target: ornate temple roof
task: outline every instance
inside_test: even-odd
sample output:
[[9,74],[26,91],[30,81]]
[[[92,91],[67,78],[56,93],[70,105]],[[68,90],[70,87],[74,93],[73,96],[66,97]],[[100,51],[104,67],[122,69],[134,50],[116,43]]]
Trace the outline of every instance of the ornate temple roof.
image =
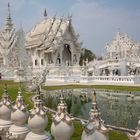
[[139,58],[140,56],[139,51],[140,53],[139,49],[140,51],[140,44],[137,43],[132,40],[128,35],[129,34],[124,33],[126,34],[119,33],[121,32],[117,32],[116,36],[115,37],[111,43],[106,45],[105,47],[106,51],[106,53],[104,57],[104,59],[112,59],[112,58],[114,59],[127,58],[125,57],[130,58]]
[[[69,40],[68,37],[65,33],[68,31],[70,32],[72,37],[72,41],[78,45],[76,46],[80,46],[80,43],[77,42],[78,38],[78,35],[76,35],[72,26],[71,22],[71,18],[70,16],[66,18],[61,18],[53,17],[49,18],[45,17],[45,19],[33,27],[33,29],[27,34],[26,39],[26,47],[28,48],[32,48],[36,47],[42,49],[40,48],[44,49],[44,47],[48,49],[49,48],[54,45],[51,44],[60,44],[65,40]],[[51,52],[51,49],[50,50]]]
[[129,34],[124,33],[126,34],[123,34],[119,32],[117,32],[116,36],[113,41],[109,44],[108,43],[105,47],[108,52],[113,52],[113,51],[117,52],[115,51],[125,50],[136,49],[137,51],[140,47],[140,45],[135,43],[128,35]]
[[16,35],[15,28],[13,26],[12,20],[10,12],[10,5],[8,2],[8,11],[7,16],[5,20],[5,24],[3,29],[2,30],[1,32],[0,30],[0,51],[2,56],[6,55],[4,54],[7,53],[8,55],[8,51],[15,46],[17,38]]

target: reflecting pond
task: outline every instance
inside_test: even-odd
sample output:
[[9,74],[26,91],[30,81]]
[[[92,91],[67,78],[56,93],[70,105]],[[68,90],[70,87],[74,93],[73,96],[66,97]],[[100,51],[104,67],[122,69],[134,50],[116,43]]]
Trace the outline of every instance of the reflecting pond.
[[[124,127],[133,128],[133,129],[137,127],[137,123],[140,115],[140,94],[138,93],[120,93],[100,91],[96,91],[97,95],[97,99],[98,107],[101,113],[102,117],[103,120],[108,124]],[[47,92],[44,97],[46,106],[47,106],[55,110],[56,110],[57,105],[59,102],[59,97],[62,92],[63,92],[68,108],[68,112],[74,116],[86,119],[88,119],[89,115],[89,112],[92,106],[92,96],[94,89],[66,89],[62,91],[59,90],[55,91],[47,91]]]

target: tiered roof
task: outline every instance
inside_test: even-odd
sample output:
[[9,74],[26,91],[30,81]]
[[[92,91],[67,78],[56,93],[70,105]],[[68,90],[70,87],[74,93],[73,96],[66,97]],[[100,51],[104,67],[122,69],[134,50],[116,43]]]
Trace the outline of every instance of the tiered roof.
[[135,43],[128,35],[129,34],[123,34],[119,32],[117,32],[116,36],[113,41],[109,44],[108,43],[105,47],[107,53],[113,52],[116,53],[125,53],[125,51],[128,56],[128,50],[130,55],[131,54],[135,53],[134,56],[138,56],[138,50],[140,49],[140,45]]
[[[27,49],[29,48],[33,48],[44,49],[48,52],[49,51],[57,49],[53,46],[57,45],[55,44],[59,45],[64,41],[71,41],[75,43],[77,47],[78,46],[82,45],[77,41],[78,39],[78,35],[76,35],[72,26],[71,22],[71,18],[70,16],[66,18],[58,18],[56,17],[46,18],[35,26],[34,27],[27,35],[26,41],[26,45]],[[73,40],[69,40],[68,36],[66,34],[67,31],[70,31],[72,39]]]

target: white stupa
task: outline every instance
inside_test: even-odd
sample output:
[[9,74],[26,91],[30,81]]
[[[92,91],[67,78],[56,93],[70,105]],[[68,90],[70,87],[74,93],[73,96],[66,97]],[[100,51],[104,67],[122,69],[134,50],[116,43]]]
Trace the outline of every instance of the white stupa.
[[31,130],[32,131],[28,133],[25,139],[26,140],[50,140],[51,138],[51,137],[50,133],[46,132],[45,129],[48,123],[48,119],[46,115],[46,111],[43,105],[43,103],[40,97],[40,92],[39,90],[39,95],[37,97],[34,102],[34,107],[31,111],[30,116],[28,122],[28,124]]
[[18,97],[17,95],[16,101],[13,107],[11,114],[11,119],[14,124],[10,127],[8,133],[7,132],[7,137],[12,140],[13,139],[20,140],[24,140],[27,134],[30,130],[26,124],[26,122],[28,119],[29,113],[24,103],[23,96],[21,94],[21,88],[18,92]]
[[98,110],[97,106],[96,97],[96,93],[94,92],[93,102],[92,104],[93,106],[90,112],[90,115],[88,123],[86,124],[84,130],[82,134],[81,140],[108,140],[107,135],[106,137],[106,132],[107,134],[108,130],[104,125],[103,121],[101,120],[100,113]]
[[12,125],[11,118],[11,109],[12,111],[11,102],[9,97],[8,94],[6,85],[4,91],[0,104],[0,135],[2,139],[3,140],[8,140],[6,137],[6,133],[11,125]]
[[53,116],[53,122],[51,128],[51,132],[53,136],[55,139],[56,140],[70,140],[71,137],[73,133],[74,129],[71,117],[69,115],[67,112],[67,107],[65,101],[64,103],[64,98],[61,94],[60,100],[60,104],[59,102],[57,109],[57,113]]

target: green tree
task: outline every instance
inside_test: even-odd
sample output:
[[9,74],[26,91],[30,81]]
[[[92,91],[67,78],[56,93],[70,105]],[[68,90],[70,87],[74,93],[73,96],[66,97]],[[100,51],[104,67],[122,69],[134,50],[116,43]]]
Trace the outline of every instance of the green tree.
[[95,59],[96,57],[96,56],[92,51],[88,49],[84,49],[84,53],[81,54],[80,60],[79,64],[82,65],[83,61],[84,60],[88,59],[89,62]]

